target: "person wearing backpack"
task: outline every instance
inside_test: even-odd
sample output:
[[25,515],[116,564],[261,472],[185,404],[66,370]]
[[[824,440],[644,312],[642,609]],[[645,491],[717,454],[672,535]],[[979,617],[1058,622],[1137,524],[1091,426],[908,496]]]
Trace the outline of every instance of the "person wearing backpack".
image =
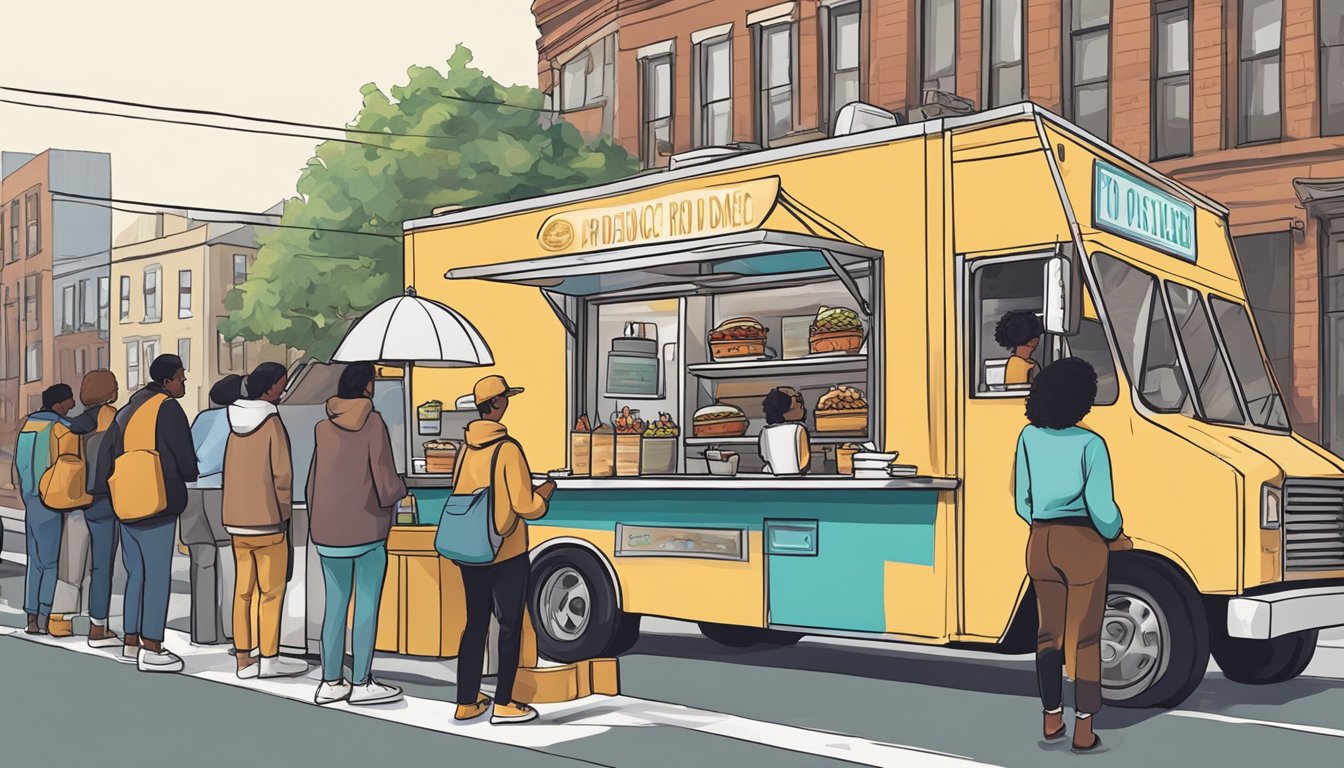
[[[309,669],[305,661],[279,657],[279,643],[290,551],[288,533],[292,512],[293,471],[289,438],[276,408],[287,383],[287,368],[277,363],[263,363],[250,373],[245,381],[246,399],[240,399],[228,407],[227,416],[231,431],[225,450],[223,470],[223,525],[232,538],[236,573],[233,612],[234,645],[237,662],[237,676],[243,679],[299,676]],[[260,659],[252,657],[252,650],[259,650]]]
[[108,482],[114,511],[121,525],[123,560],[127,573],[123,620],[124,638],[120,661],[136,664],[141,672],[181,672],[183,659],[164,648],[176,524],[187,503],[187,483],[197,480],[198,470],[188,419],[178,400],[185,396],[187,382],[183,360],[175,354],[157,356],[150,366],[151,382],[132,396],[127,406],[117,414],[112,452],[113,470]]
[[536,709],[513,700],[513,687],[520,656],[524,607],[530,571],[526,521],[542,518],[556,486],[553,480],[533,488],[530,468],[521,446],[510,437],[502,422],[511,398],[524,393],[522,388],[511,388],[501,376],[481,378],[472,391],[480,417],[466,428],[466,447],[459,459],[453,494],[458,495],[489,488],[493,508],[490,517],[502,541],[492,562],[482,565],[459,564],[465,593],[466,621],[458,651],[456,720],[471,721],[491,711],[491,699],[479,692],[492,605],[500,624],[498,676],[491,724],[523,723],[537,718]]
[[28,416],[20,430],[15,451],[14,472],[24,505],[27,561],[24,608],[27,618],[26,633],[34,635],[47,634],[58,578],[58,566],[63,527],[63,513],[48,507],[42,500],[39,489],[42,477],[52,465],[58,455],[77,452],[77,440],[66,417],[75,404],[72,389],[66,384],[55,384],[42,392],[42,409]]
[[[82,381],[79,397],[85,411],[71,419],[71,429],[79,435],[85,469],[85,489],[91,499],[87,507],[66,513],[57,587],[50,627],[52,636],[68,636],[74,633],[68,617],[78,612],[83,596],[86,600],[91,625],[87,643],[94,648],[120,647],[121,641],[108,627],[112,586],[113,563],[117,547],[118,525],[112,509],[107,482],[111,469],[112,432],[117,409],[111,405],[119,396],[118,381],[111,371],[101,369],[89,372]],[[88,594],[83,595],[83,583],[86,576],[89,580]]]
[[[340,375],[337,395],[326,402],[327,419],[316,424],[314,435],[315,449],[306,485],[311,523],[311,536],[320,556],[325,586],[325,604],[321,643],[322,679],[314,700],[320,705],[346,700],[352,705],[387,704],[403,699],[402,689],[376,681],[371,672],[381,595],[387,566],[386,542],[394,519],[396,506],[408,491],[396,468],[388,428],[372,403],[375,369],[371,363],[352,363]],[[346,631],[352,597],[354,604],[351,632],[353,664],[350,683],[343,676]]]
[[215,407],[199,413],[192,424],[191,430],[200,473],[199,479],[188,487],[188,504],[179,521],[179,538],[188,549],[190,559],[191,611],[190,635],[192,644],[203,646],[232,642],[232,593],[223,587],[233,581],[233,559],[230,536],[224,528],[222,517],[222,485],[224,454],[230,432],[226,409],[241,397],[243,376],[227,375],[211,388],[209,396]]

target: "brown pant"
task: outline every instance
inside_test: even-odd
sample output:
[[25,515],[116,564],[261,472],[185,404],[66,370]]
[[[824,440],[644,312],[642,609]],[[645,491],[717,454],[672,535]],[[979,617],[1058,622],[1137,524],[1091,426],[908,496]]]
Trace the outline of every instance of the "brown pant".
[[1038,522],[1033,524],[1027,547],[1027,569],[1034,586],[1038,603],[1039,625],[1037,653],[1037,671],[1042,701],[1046,711],[1061,707],[1062,689],[1062,667],[1066,654],[1075,672],[1075,710],[1082,714],[1094,714],[1101,709],[1101,665],[1099,640],[1105,608],[1109,551],[1105,541],[1091,526],[1054,522]]
[[289,550],[285,532],[258,536],[233,536],[233,545],[236,567],[236,578],[233,615],[235,649],[240,652],[246,652],[259,648],[262,656],[270,658],[278,655],[281,619],[286,584]]

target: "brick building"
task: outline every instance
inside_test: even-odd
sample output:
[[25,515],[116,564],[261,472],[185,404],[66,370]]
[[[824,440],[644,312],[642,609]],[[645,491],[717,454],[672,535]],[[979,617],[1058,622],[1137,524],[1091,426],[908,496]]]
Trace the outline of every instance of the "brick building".
[[1251,302],[1297,429],[1344,455],[1344,0],[797,0],[773,4],[766,0],[536,0],[540,86],[565,117],[587,133],[609,132],[650,167],[664,165],[669,154],[734,142],[776,146],[823,137],[843,104],[856,99],[917,119],[929,116],[927,90],[953,94],[980,108],[1032,100],[1227,205]]

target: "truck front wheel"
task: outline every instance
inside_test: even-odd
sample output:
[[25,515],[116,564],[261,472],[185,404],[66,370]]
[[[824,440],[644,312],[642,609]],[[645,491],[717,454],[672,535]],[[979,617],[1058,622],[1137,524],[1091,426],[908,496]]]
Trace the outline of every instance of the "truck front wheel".
[[606,570],[593,554],[576,547],[564,547],[544,552],[532,565],[529,601],[529,609],[537,639],[538,652],[547,659],[563,663],[618,655],[628,650],[638,640],[640,616],[625,613],[618,608],[616,591]]
[[1284,682],[1298,677],[1312,661],[1318,640],[1318,631],[1314,629],[1264,640],[1256,640],[1227,637],[1225,625],[1220,632],[1215,628],[1211,653],[1227,679],[1244,684],[1260,685]]
[[1203,678],[1209,659],[1209,635],[1202,602],[1191,584],[1182,576],[1163,564],[1143,558],[1113,558],[1101,635],[1102,683],[1104,701],[1115,706],[1138,708],[1154,707],[1169,708],[1179,705],[1197,688]]

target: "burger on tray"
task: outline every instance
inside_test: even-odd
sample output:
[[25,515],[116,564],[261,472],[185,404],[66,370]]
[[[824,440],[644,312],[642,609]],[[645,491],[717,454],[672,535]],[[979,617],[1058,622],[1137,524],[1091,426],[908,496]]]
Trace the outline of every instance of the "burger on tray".
[[759,321],[749,317],[737,317],[725,321],[710,332],[710,345],[711,357],[715,360],[764,356],[768,331]]
[[863,327],[858,313],[848,308],[833,308],[822,306],[819,311],[810,328],[810,351],[814,354],[840,352],[848,352],[860,349],[863,343]]
[[693,418],[693,436],[698,437],[732,437],[745,435],[748,428],[748,422],[744,412],[736,407],[719,403],[697,410]]

